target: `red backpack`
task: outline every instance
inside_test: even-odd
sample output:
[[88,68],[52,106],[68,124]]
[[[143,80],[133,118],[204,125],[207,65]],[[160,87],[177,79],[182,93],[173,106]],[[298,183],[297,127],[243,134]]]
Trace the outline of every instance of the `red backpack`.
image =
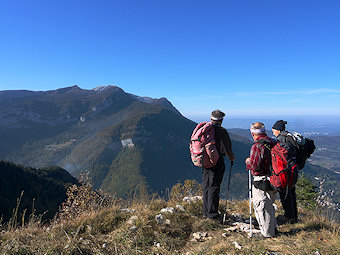
[[215,135],[215,131],[212,122],[202,122],[197,125],[192,134],[190,144],[190,152],[192,161],[195,166],[206,168],[210,168],[214,166],[217,162],[219,158],[219,154],[216,148],[214,139]]
[[270,182],[273,187],[278,190],[283,190],[287,188],[287,187],[291,187],[295,185],[297,181],[298,177],[298,167],[296,163],[293,167],[289,166],[288,161],[288,157],[289,157],[287,149],[285,148],[278,142],[271,150],[272,166],[272,170],[270,178]]

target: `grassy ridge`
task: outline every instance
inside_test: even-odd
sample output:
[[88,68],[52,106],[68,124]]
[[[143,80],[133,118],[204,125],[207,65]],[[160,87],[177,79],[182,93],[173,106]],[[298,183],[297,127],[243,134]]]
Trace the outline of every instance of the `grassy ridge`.
[[[300,216],[300,222],[293,225],[289,224],[279,225],[280,236],[264,240],[249,239],[244,232],[229,232],[224,236],[226,226],[220,225],[213,221],[202,218],[202,200],[189,203],[183,202],[177,194],[172,193],[171,200],[167,201],[160,199],[126,201],[122,200],[114,200],[106,206],[97,207],[87,204],[80,213],[73,217],[63,217],[63,213],[71,213],[75,210],[65,210],[60,214],[60,218],[47,226],[43,226],[37,221],[32,221],[24,227],[9,230],[4,227],[0,233],[0,254],[170,254],[292,254],[313,254],[317,251],[321,254],[340,254],[340,230],[339,225],[331,222],[322,217],[315,211],[299,208]],[[248,200],[241,201],[228,201],[228,215],[235,214],[244,219],[248,217]],[[192,241],[194,232],[206,232],[210,238],[208,238],[202,242]],[[176,208],[176,205],[182,205],[185,211],[178,210],[173,213],[161,213],[162,208],[171,207]],[[86,196],[77,200],[77,204],[85,204],[79,202],[91,199]],[[154,218],[160,214],[164,217],[162,221],[158,221]],[[241,249],[235,248],[234,241],[241,245]],[[225,201],[221,201],[221,209],[226,207]],[[276,214],[282,214],[281,207]],[[128,210],[124,209],[128,206]]]
[[[122,212],[120,207],[116,206],[82,215],[75,219],[59,224],[54,224],[48,227],[43,227],[34,224],[14,231],[1,231],[0,236],[0,252],[8,254],[227,254],[263,254],[271,252],[282,254],[312,254],[318,251],[322,254],[340,254],[340,232],[339,227],[321,218],[309,211],[302,211],[301,222],[295,225],[284,225],[278,228],[282,232],[279,237],[263,240],[249,239],[243,232],[232,232],[223,238],[224,227],[201,217],[195,216],[194,208],[199,208],[202,204],[194,205],[183,204],[186,212],[163,215],[171,222],[167,224],[157,224],[154,217],[159,213],[161,208],[172,205],[163,201],[155,200],[147,204],[135,204],[129,208],[137,210],[133,213]],[[228,202],[230,207],[229,212],[248,214],[240,209],[248,206],[247,201]],[[203,242],[191,242],[192,234],[198,231],[207,233],[213,239]],[[134,224],[137,228],[132,228],[129,222],[132,216],[136,216]],[[234,245],[235,240],[243,247],[240,251]]]

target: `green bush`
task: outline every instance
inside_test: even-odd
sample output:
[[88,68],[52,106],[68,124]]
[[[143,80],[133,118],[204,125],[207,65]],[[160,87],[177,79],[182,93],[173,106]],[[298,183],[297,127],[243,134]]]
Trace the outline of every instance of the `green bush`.
[[298,181],[296,185],[296,195],[300,205],[305,208],[308,209],[312,210],[316,209],[317,205],[317,203],[316,199],[318,195],[317,191],[317,188],[309,178],[302,172],[299,177]]

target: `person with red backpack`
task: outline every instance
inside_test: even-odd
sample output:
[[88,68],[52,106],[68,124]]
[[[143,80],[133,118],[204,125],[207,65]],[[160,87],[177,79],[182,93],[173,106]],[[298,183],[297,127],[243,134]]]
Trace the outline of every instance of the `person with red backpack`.
[[266,130],[264,124],[260,122],[257,122],[252,124],[250,129],[254,142],[251,148],[249,157],[245,161],[247,170],[250,171],[253,177],[252,192],[252,199],[255,215],[261,231],[261,238],[274,237],[276,234],[276,227],[275,210],[273,205],[276,195],[276,191],[270,186],[269,180],[271,165],[271,148],[273,148],[276,143],[273,139],[269,138],[266,134]]
[[[297,161],[298,145],[292,134],[287,131],[285,126],[287,123],[287,121],[279,120],[275,122],[272,128],[273,135],[277,138],[278,142],[276,147],[280,149],[277,150],[286,152],[283,154],[284,168],[281,172],[281,176],[277,175],[272,175],[272,177],[277,179],[277,180],[281,179],[280,184],[281,182],[282,187],[278,190],[280,195],[280,199],[284,210],[284,214],[283,221],[288,222],[292,224],[297,223],[298,217],[295,186],[298,178],[298,173],[299,167]],[[276,165],[280,165],[278,163],[274,163],[273,159],[273,169],[275,172]],[[282,183],[282,178],[284,180]]]
[[234,161],[235,157],[232,148],[230,137],[226,129],[221,126],[225,114],[219,110],[214,110],[211,115],[211,121],[199,123],[193,132],[191,138],[190,147],[191,157],[194,164],[202,168],[203,186],[203,216],[207,218],[215,220],[222,224],[223,219],[222,215],[218,213],[219,203],[219,198],[220,188],[225,169],[224,159],[226,154],[230,161]]

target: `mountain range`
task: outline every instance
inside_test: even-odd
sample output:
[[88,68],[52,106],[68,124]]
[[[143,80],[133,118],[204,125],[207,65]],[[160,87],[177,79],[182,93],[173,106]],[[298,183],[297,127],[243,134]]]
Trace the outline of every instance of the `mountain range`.
[[[94,188],[116,194],[120,197],[126,198],[142,192],[156,192],[165,196],[168,189],[178,182],[187,179],[195,179],[201,182],[201,169],[192,165],[188,148],[191,133],[197,123],[186,118],[165,98],[155,99],[133,95],[125,92],[120,87],[110,85],[87,90],[75,86],[49,91],[29,91],[21,90],[0,92],[0,159],[35,168],[45,168],[51,166],[57,166],[65,169],[76,178],[88,171]],[[227,178],[224,178],[221,191],[222,197],[228,194],[229,198],[247,198],[247,172],[244,165],[244,159],[248,157],[251,144],[248,130],[232,129],[230,133],[236,160],[232,170],[231,188],[228,193],[226,189]],[[305,170],[310,177],[323,176],[337,182],[338,178],[326,169],[317,165],[307,164]],[[227,169],[230,164],[226,161]]]
[[[78,177],[88,170],[94,188],[103,190],[126,198],[137,192],[157,192],[161,194],[178,182],[187,179],[201,179],[201,170],[191,163],[188,147],[191,133],[196,123],[182,116],[178,111],[166,98],[156,99],[141,97],[124,92],[121,88],[110,85],[87,90],[75,86],[49,91],[0,91],[0,159],[31,167],[39,168],[51,166],[57,166],[65,169],[74,176]],[[234,140],[233,144],[235,153],[241,158],[245,157],[248,150],[248,145]],[[246,188],[236,187],[233,193],[238,194],[245,193]],[[244,171],[240,160],[235,174]]]

